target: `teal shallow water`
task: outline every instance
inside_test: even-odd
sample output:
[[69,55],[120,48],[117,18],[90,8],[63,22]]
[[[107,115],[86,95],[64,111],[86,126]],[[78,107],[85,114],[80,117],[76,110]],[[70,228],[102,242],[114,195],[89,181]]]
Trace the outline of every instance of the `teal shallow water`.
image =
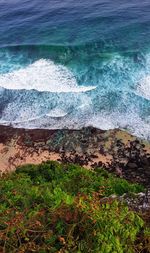
[[16,0],[11,3],[1,2],[0,8],[0,119],[3,124],[12,124],[19,127],[37,128],[79,128],[85,126],[92,125],[102,129],[117,128],[127,129],[134,134],[149,139],[150,135],[150,30],[150,4],[147,0],[142,2],[133,0],[121,2],[121,0],[111,1],[107,0],[76,2],[70,0],[60,1],[23,1]]

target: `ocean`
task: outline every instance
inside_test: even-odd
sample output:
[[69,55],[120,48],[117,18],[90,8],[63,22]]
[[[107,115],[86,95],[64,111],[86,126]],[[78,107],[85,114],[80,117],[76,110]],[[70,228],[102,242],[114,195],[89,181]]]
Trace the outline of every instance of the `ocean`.
[[117,128],[124,129],[135,135],[150,140],[150,0],[144,0],[95,0],[91,1],[87,0],[31,0],[0,0],[0,124],[11,125],[15,127],[59,129],[66,128],[77,129],[88,126],[93,126],[102,129],[112,129]]

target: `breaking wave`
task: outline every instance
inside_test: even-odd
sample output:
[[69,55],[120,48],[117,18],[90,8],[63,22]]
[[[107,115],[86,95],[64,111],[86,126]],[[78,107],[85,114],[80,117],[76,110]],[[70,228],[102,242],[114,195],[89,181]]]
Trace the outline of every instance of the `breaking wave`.
[[32,51],[30,47],[14,48],[10,49],[6,48],[0,58],[0,124],[11,124],[16,127],[59,129],[64,128],[77,129],[82,127],[91,125],[103,129],[109,129],[118,128],[125,129],[138,136],[145,138],[150,139],[150,52],[128,52],[124,53],[118,52],[108,52],[98,53],[100,49],[97,47],[78,47],[70,48],[64,47],[56,48],[51,46],[42,48],[36,47],[33,50],[33,54],[28,54],[28,50]]
[[48,92],[59,93],[74,92],[72,93],[84,92],[92,90],[96,88],[95,86],[78,86],[78,85],[75,78],[71,72],[65,67],[61,65],[56,65],[53,61],[41,59],[22,69],[16,70],[15,71],[3,74],[0,75],[0,86],[6,89],[21,90],[35,90],[43,92],[47,91]]

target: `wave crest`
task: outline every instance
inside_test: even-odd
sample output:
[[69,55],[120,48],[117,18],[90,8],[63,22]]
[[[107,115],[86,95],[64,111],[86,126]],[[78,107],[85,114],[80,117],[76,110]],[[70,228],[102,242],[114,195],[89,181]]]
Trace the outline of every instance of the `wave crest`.
[[31,64],[23,69],[16,70],[12,72],[0,75],[0,86],[6,89],[21,90],[37,90],[43,92],[43,91],[50,92],[62,93],[71,92],[75,93],[84,92],[92,90],[96,88],[95,86],[78,86],[78,85],[75,78],[71,72],[65,67],[61,65],[56,65],[53,61],[42,59],[41,59]]

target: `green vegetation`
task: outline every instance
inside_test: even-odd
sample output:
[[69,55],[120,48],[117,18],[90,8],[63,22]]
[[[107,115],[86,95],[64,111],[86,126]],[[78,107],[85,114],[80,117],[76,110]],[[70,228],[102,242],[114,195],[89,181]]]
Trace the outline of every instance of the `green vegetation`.
[[[27,165],[19,168],[12,174],[2,175],[0,183],[0,252],[10,253],[19,252],[35,252],[44,253],[48,252],[71,253],[85,253],[129,253],[135,252],[135,246],[137,239],[137,235],[143,230],[144,222],[136,213],[130,210],[124,204],[107,197],[103,203],[103,198],[112,194],[121,195],[127,192],[131,193],[143,190],[141,186],[129,183],[124,180],[111,175],[102,169],[98,169],[93,172],[75,165],[63,165],[53,161],[49,161],[38,166],[32,165]],[[144,230],[147,237],[149,230]]]

